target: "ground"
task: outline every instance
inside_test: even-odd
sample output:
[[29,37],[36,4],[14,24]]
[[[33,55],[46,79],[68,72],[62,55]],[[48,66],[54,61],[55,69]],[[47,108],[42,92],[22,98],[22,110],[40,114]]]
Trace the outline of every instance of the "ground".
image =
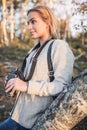
[[7,75],[9,71],[10,73],[11,69],[16,68],[20,68],[22,64],[23,59],[25,55],[28,51],[29,48],[25,49],[21,49],[17,47],[2,47],[4,48],[0,48],[0,122],[7,118],[8,117],[13,106],[14,105],[15,97],[11,98],[5,96],[4,87],[4,81],[5,75]]

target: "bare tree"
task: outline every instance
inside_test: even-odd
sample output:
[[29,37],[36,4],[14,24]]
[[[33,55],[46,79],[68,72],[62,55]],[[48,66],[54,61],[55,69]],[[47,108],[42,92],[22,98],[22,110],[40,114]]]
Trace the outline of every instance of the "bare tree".
[[[86,23],[87,19],[87,2],[86,1],[84,2],[85,1],[81,2],[81,3],[76,0],[72,0],[73,8],[72,16],[73,15],[77,15],[77,14],[81,15],[81,18],[78,20],[80,20],[80,24],[75,24],[74,26],[76,30],[77,30],[81,29],[82,31],[82,46],[86,45],[84,43],[84,35],[87,31],[87,22]],[[85,22],[86,24],[84,24]]]
[[10,15],[11,13],[10,20],[10,30],[11,28],[10,33],[10,41],[12,42],[14,38],[14,13],[13,0],[11,0],[10,7],[11,5]]
[[5,45],[8,46],[9,46],[9,41],[7,36],[6,23],[6,14],[7,10],[6,5],[6,0],[2,0],[3,10],[3,18],[1,24],[3,33],[3,37]]

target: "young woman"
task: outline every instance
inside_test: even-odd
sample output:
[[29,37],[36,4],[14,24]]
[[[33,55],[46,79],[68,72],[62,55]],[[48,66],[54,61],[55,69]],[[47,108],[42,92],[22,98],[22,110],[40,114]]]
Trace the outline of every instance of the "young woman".
[[[58,94],[71,82],[72,76],[73,71],[74,57],[71,50],[66,42],[57,38],[57,21],[54,15],[51,10],[47,7],[43,6],[38,6],[29,10],[27,15],[28,29],[30,34],[33,39],[38,39],[38,43],[30,50],[26,58],[25,59],[26,62],[23,63],[22,69],[25,80],[26,81],[24,81],[19,78],[14,78],[9,80],[6,86],[6,90],[4,91],[8,92],[11,91],[10,94],[11,96],[14,95],[15,91],[20,91],[20,94],[18,98],[17,102],[11,115],[7,120],[0,124],[0,130],[28,130],[32,128],[36,121],[39,117],[52,102],[53,100],[53,96],[57,95]],[[48,71],[47,55],[48,49],[53,40],[53,42],[51,56],[53,66],[54,74],[55,79],[51,82],[50,83]],[[37,58],[36,64],[33,71],[32,65],[33,67],[33,61],[36,60],[35,57],[41,48],[43,45],[43,49],[40,52]],[[32,68],[33,74],[34,75],[30,76],[31,70]]]

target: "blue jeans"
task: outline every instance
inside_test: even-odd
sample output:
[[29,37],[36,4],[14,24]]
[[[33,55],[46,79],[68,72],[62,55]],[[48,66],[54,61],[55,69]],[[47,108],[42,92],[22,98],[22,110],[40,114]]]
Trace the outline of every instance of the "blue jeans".
[[31,130],[26,128],[25,128],[10,118],[9,118],[4,121],[5,122],[0,123],[0,130]]

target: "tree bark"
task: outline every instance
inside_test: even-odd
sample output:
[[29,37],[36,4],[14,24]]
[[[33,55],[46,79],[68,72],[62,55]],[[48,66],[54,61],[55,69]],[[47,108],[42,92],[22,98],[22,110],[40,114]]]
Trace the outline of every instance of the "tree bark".
[[3,10],[3,14],[2,27],[3,32],[4,42],[6,46],[9,46],[9,41],[7,36],[6,23],[6,11],[7,13],[6,6],[6,0],[2,0]]
[[37,121],[32,129],[33,130],[70,130],[78,123],[84,118],[87,116],[87,69],[86,69],[82,72],[81,72],[79,76],[68,86],[67,85],[67,89],[62,92],[52,103],[49,107],[42,115]]
[[13,0],[11,0],[11,11],[10,14],[11,14],[10,18],[11,16],[10,21],[10,42],[12,42],[14,38],[14,18],[13,17],[14,13]]

